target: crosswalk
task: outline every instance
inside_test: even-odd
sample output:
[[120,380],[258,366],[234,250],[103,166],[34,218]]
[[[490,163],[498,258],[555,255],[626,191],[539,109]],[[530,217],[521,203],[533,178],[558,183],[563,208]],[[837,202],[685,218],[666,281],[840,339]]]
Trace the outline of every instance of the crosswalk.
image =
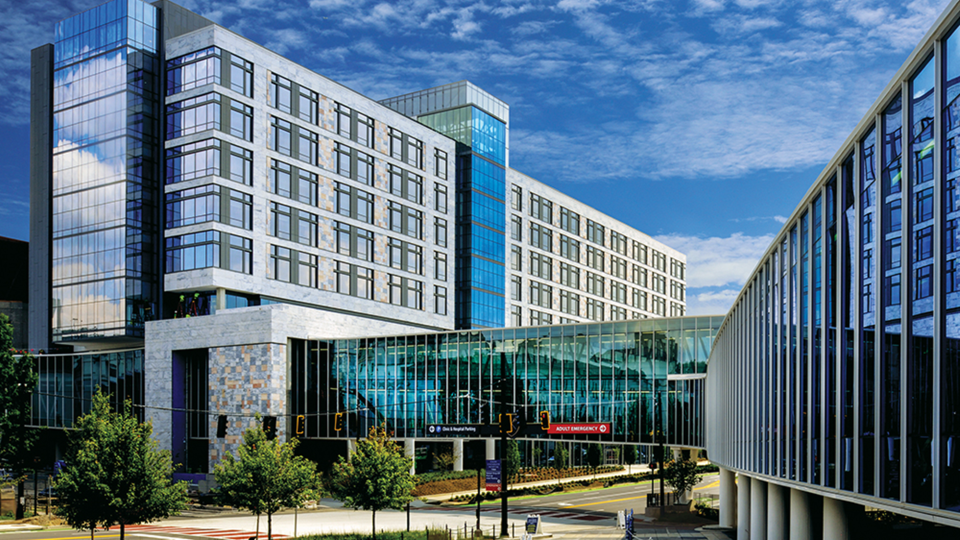
[[[195,528],[155,525],[131,525],[126,527],[126,531],[136,533],[147,533],[176,534],[226,540],[243,540],[254,539],[258,540],[267,538],[266,531],[261,531],[258,535],[254,532],[231,529],[201,528]],[[288,535],[274,533],[272,537],[276,539],[290,538]]]
[[[511,506],[508,511],[508,515],[518,518],[522,518],[531,514],[538,514],[543,517],[588,522],[593,522],[605,520],[612,522],[616,517],[608,514],[603,514],[588,512],[576,512],[576,513],[560,510],[545,510],[540,508],[522,507]],[[422,508],[421,511],[440,511],[461,512],[469,511],[469,507],[446,507]],[[500,510],[499,506],[491,506],[481,506],[481,513],[494,513],[499,514]]]

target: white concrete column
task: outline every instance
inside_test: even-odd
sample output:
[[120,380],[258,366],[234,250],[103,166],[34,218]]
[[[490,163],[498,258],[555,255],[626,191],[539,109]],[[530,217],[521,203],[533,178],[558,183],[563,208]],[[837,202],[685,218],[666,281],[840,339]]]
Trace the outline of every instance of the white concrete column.
[[751,478],[750,538],[752,540],[767,540],[766,532],[767,522],[767,483],[761,480],[755,478]]
[[787,528],[789,507],[787,504],[787,489],[782,486],[768,482],[767,491],[767,540],[787,540]]
[[455,439],[453,443],[454,471],[463,471],[464,442],[463,439]]
[[219,312],[220,311],[226,309],[226,289],[222,288],[216,288],[215,307],[215,311]]
[[672,451],[674,461],[675,461],[679,462],[682,458],[681,449],[675,448],[673,448]]
[[485,451],[487,460],[492,460],[496,459],[496,440],[492,438],[486,438],[485,441]]
[[699,457],[699,449],[690,449],[689,451],[690,455],[690,459],[696,463],[698,461]]
[[412,461],[410,472],[411,476],[415,474],[415,438],[406,438],[405,441],[405,456]]
[[738,498],[737,487],[733,471],[724,468],[720,468],[720,506],[719,511],[720,515],[719,526],[734,529],[737,525],[737,510]]
[[356,452],[357,448],[357,444],[356,440],[352,439],[347,439],[347,455],[348,461],[351,459],[352,455]]
[[839,540],[846,539],[851,537],[851,525],[855,518],[857,512],[861,507],[856,507],[849,503],[828,497],[823,497],[823,540]]
[[751,524],[751,479],[747,476],[742,474],[738,475],[737,490],[737,540],[751,540],[750,530]]
[[789,533],[789,540],[813,540],[813,533],[814,529],[810,509],[810,495],[802,490],[790,488]]

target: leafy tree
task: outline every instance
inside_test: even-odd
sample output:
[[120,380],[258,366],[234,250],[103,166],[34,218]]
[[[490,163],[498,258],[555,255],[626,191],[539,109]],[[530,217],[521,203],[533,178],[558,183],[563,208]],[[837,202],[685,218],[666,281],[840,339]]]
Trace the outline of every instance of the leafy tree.
[[596,470],[602,462],[603,450],[600,444],[596,443],[591,443],[588,447],[586,456],[588,465],[594,470],[594,475],[596,474]]
[[409,474],[412,464],[410,459],[406,458],[401,447],[392,439],[384,426],[371,428],[366,438],[358,441],[356,450],[347,461],[341,456],[333,468],[329,487],[334,498],[343,502],[345,506],[372,511],[373,538],[376,539],[376,511],[386,509],[400,509],[413,499],[411,492],[415,486],[413,477]]
[[638,455],[637,447],[634,445],[627,445],[624,449],[624,458],[626,462],[632,469],[632,465],[636,462]]
[[553,452],[554,456],[553,467],[559,471],[566,468],[569,460],[569,453],[566,448],[566,443],[559,441],[555,443]]
[[681,502],[685,497],[687,492],[697,485],[702,479],[703,475],[698,472],[696,463],[691,460],[671,460],[666,464],[664,472],[664,478],[678,496],[678,502]]
[[152,437],[152,424],[139,422],[133,414],[131,402],[126,402],[122,413],[113,412],[108,396],[97,390],[90,412],[78,420],[75,432],[71,434],[71,450],[68,454],[67,465],[58,476],[55,484],[60,502],[57,512],[74,528],[93,531],[96,527],[120,526],[120,539],[124,538],[126,525],[155,521],[177,513],[185,507],[186,482],[170,483],[173,467],[169,452],[160,451]]
[[37,435],[36,430],[27,427],[31,419],[32,394],[37,385],[38,377],[34,369],[35,361],[33,355],[25,354],[16,357],[13,352],[13,327],[6,315],[0,313],[0,386],[3,390],[0,394],[0,463],[16,471],[20,475],[14,479],[17,485],[16,519],[22,519],[24,510],[19,501],[24,497],[26,470],[33,468],[33,448]]
[[234,507],[248,509],[259,518],[261,514],[266,514],[268,519],[268,538],[272,539],[272,515],[284,507],[302,507],[306,501],[316,497],[319,486],[315,463],[302,456],[294,455],[298,440],[283,443],[276,439],[269,439],[257,416],[257,425],[243,433],[243,442],[238,449],[236,459],[229,451],[215,467],[215,476],[219,486],[219,495],[222,501]]
[[541,466],[541,457],[543,453],[543,449],[538,446],[538,447],[533,448],[532,453],[534,462],[537,466]]
[[519,473],[521,458],[518,443],[513,439],[506,440],[506,448],[502,463],[502,471],[504,487],[504,491],[507,490],[511,479],[514,479]]

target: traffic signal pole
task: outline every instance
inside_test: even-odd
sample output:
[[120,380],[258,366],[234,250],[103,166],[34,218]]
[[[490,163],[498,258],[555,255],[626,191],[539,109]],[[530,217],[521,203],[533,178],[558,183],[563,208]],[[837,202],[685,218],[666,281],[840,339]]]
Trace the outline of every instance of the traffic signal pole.
[[[503,429],[504,425],[501,425],[500,449],[501,467],[501,486],[502,490],[501,505],[501,526],[500,537],[507,537],[508,519],[508,493],[509,479],[503,466],[507,451],[507,430]],[[507,381],[506,354],[501,353],[500,364],[501,364],[500,375],[500,379],[501,386],[500,390],[501,414],[501,419],[506,419],[508,410],[506,401],[507,391]]]

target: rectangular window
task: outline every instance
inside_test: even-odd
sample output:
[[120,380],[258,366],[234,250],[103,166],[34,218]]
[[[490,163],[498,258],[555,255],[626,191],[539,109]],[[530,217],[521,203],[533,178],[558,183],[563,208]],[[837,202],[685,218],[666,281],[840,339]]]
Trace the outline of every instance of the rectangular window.
[[298,97],[298,104],[297,116],[301,119],[314,125],[318,124],[319,114],[319,97],[318,93],[310,90],[302,86],[299,86]]
[[535,310],[530,310],[530,323],[532,326],[547,325],[552,324],[552,315],[547,313],[543,313]]
[[436,211],[446,214],[447,212],[448,205],[447,186],[437,183],[434,185],[435,197],[435,207]]
[[610,320],[616,321],[619,320],[627,320],[627,312],[626,308],[621,307],[617,306],[610,306]]
[[549,252],[552,251],[552,231],[548,228],[535,223],[530,223],[530,245]]
[[253,97],[253,64],[234,54],[230,54],[230,89],[247,97]]
[[610,273],[619,278],[623,279],[627,279],[627,265],[626,260],[616,256],[611,255],[610,262]]
[[289,122],[281,119],[277,117],[271,116],[271,131],[270,148],[279,153],[288,156],[293,156],[293,125]]
[[277,160],[271,159],[270,182],[271,192],[284,197],[299,201],[316,207],[318,194],[318,178],[316,174],[290,165]]
[[631,289],[631,294],[632,306],[638,309],[647,310],[647,294],[641,290],[635,289]]
[[933,228],[931,225],[930,227],[926,227],[916,232],[915,249],[915,261],[922,261],[933,257]]
[[636,285],[642,287],[647,287],[647,270],[637,265],[632,265],[631,270],[631,281]]
[[885,277],[884,284],[889,301],[889,305],[901,305],[901,277],[900,273]]
[[530,284],[529,303],[538,306],[550,309],[552,309],[552,286],[547,284],[531,280]]
[[221,187],[221,196],[228,198],[228,214],[225,218],[224,222],[232,226],[248,230],[252,230],[253,197],[249,194],[223,187]]
[[660,316],[666,316],[666,299],[658,296],[653,296],[651,301],[652,305],[651,311]]
[[308,245],[313,247],[317,247],[318,237],[318,216],[314,214],[300,210],[297,211],[298,237],[296,241],[302,244]]
[[423,308],[423,286],[422,282],[397,275],[390,274],[388,278],[388,284],[391,304],[422,310]]
[[933,293],[933,266],[928,265],[916,269],[916,282],[914,292],[915,300],[931,297]]
[[334,109],[336,117],[337,125],[336,127],[338,135],[353,140],[355,131],[353,124],[353,111],[351,108],[339,103],[335,103]]
[[611,243],[611,249],[616,252],[624,256],[628,255],[627,254],[627,238],[626,236],[615,231],[611,231],[610,235]]
[[435,267],[434,265],[435,273],[435,279],[439,281],[447,281],[447,257],[445,253],[435,252]]
[[448,156],[446,152],[439,149],[435,149],[435,175],[440,178],[446,180],[448,177]]
[[228,255],[228,269],[232,271],[248,274],[252,274],[252,240],[238,236],[232,235],[223,235],[228,237],[229,250]]
[[510,291],[511,295],[511,300],[519,302],[522,298],[521,292],[522,290],[522,277],[515,275],[511,277],[511,287]]
[[298,135],[299,147],[298,146],[299,153],[297,157],[302,161],[313,165],[317,164],[319,134],[298,127],[297,131]]
[[389,146],[390,156],[396,159],[418,168],[423,168],[423,142],[391,127],[388,132],[389,138]]
[[516,327],[522,326],[522,310],[521,306],[511,306],[511,326]]
[[293,93],[293,86],[291,81],[276,74],[271,74],[270,89],[271,94],[270,97],[271,105],[275,108],[288,114],[292,113]]
[[605,246],[605,228],[601,225],[587,218],[587,240],[588,240],[601,246]]
[[435,217],[434,231],[435,241],[438,246],[445,247],[447,246],[447,220],[439,217]]
[[306,253],[298,252],[297,280],[297,284],[308,287],[316,288],[318,284],[318,256]]
[[291,240],[292,234],[292,208],[288,206],[279,204],[271,201],[270,206],[270,235],[282,239]]
[[306,212],[273,202],[270,202],[270,234],[275,237],[301,243],[315,247],[317,242],[318,215]]
[[440,286],[434,286],[435,294],[435,313],[442,315],[447,315],[448,311],[447,304],[447,288]]
[[511,203],[511,209],[518,211],[522,211],[522,187],[515,185],[511,187],[512,194]]
[[662,253],[656,250],[652,250],[652,266],[662,272],[666,273],[667,270],[666,265],[666,256]]
[[887,232],[893,232],[900,231],[902,227],[902,214],[901,210],[902,200],[898,198],[893,200],[885,207],[886,213],[886,218]]
[[[238,101],[234,100],[229,100],[230,105],[229,132],[231,135],[252,143],[253,137],[253,108]],[[223,100],[227,101],[228,97]]]
[[388,243],[389,263],[391,267],[422,275],[422,247],[394,238],[389,238]]
[[334,230],[336,238],[336,249],[339,254],[357,258],[365,261],[372,262],[374,255],[374,236],[373,232],[359,228],[343,222],[334,222]]
[[165,268],[166,273],[178,272],[211,267],[220,267],[221,232],[213,231],[204,232],[168,237],[166,239]]
[[586,272],[587,292],[599,296],[604,296],[605,289],[604,288],[604,278],[592,272]]
[[632,258],[642,264],[648,264],[647,253],[647,246],[644,245],[636,241],[633,241],[632,246]]
[[[201,178],[207,176],[217,176],[239,182],[245,185],[252,185],[252,174],[253,152],[240,147],[217,139],[207,139],[166,149],[166,174],[165,183],[169,184]],[[229,159],[224,170],[221,153],[226,153]]]
[[211,92],[170,104],[166,108],[166,140],[168,140],[209,130],[222,130],[221,121],[221,94]]
[[561,289],[560,292],[560,311],[575,316],[580,316],[580,296],[574,292]]
[[511,239],[515,241],[520,242],[522,238],[522,219],[520,216],[514,215],[511,218]]
[[548,280],[552,280],[552,273],[553,261],[551,257],[539,253],[533,252],[531,254],[531,273],[535,276]]
[[945,270],[945,288],[947,293],[953,293],[960,292],[960,271],[960,265],[957,264],[957,259],[951,259],[946,261]]
[[945,249],[947,253],[953,253],[960,250],[960,218],[946,221],[945,230]]
[[511,269],[518,271],[522,269],[522,248],[519,246],[511,246]]
[[389,219],[389,227],[394,231],[418,239],[422,239],[422,212],[405,206],[395,202],[391,201],[388,203]]
[[374,217],[373,206],[374,200],[374,196],[369,193],[340,182],[336,182],[335,187],[337,210],[339,214],[357,219],[366,223],[373,223]]
[[663,294],[666,294],[666,277],[662,275],[657,274],[653,274],[652,279],[652,289],[656,292]]
[[917,193],[916,198],[916,223],[920,223],[928,220],[933,219],[933,188],[928,188]]
[[605,268],[604,259],[604,252],[601,250],[592,246],[587,246],[586,251],[586,264],[592,268],[602,272]]
[[392,164],[388,164],[388,174],[391,193],[412,202],[418,204],[422,204],[422,199],[423,177],[405,170]]
[[337,293],[339,293],[372,300],[374,288],[373,270],[361,267],[348,263],[338,261],[335,266],[336,286]]
[[271,245],[271,273],[270,278],[276,280],[286,282],[290,282],[292,278],[291,265],[292,265],[291,250],[283,247]]
[[670,295],[673,299],[681,301],[685,301],[685,286],[677,281],[670,280]]
[[531,193],[530,196],[530,216],[548,223],[552,223],[552,202],[538,195]]
[[580,235],[580,215],[562,206],[560,208],[560,227],[571,234],[576,236]]
[[611,281],[611,301],[619,303],[626,304],[627,300],[627,286],[621,282]]
[[561,262],[560,265],[560,280],[561,284],[575,289],[580,289],[580,269],[567,263]]
[[220,220],[220,194],[218,186],[206,185],[190,189],[167,193],[165,197],[165,222],[167,228],[171,228]]
[[357,143],[365,147],[373,148],[375,140],[374,138],[375,124],[374,120],[370,117],[364,114],[356,112],[357,126],[355,131],[356,135],[354,139]]
[[[232,90],[247,97],[253,97],[253,64],[240,57],[215,47],[209,48],[176,58],[167,62],[167,96],[209,84],[215,84],[227,86]],[[229,61],[223,60],[229,57]],[[229,85],[225,84],[229,79]]]
[[560,234],[560,255],[574,262],[580,262],[580,242],[573,238]]
[[675,278],[682,280],[686,279],[685,278],[685,264],[675,259],[671,258],[670,263],[671,268],[670,275]]
[[604,309],[605,307],[603,302],[592,298],[587,298],[586,306],[587,310],[586,315],[587,318],[595,321],[604,321]]

